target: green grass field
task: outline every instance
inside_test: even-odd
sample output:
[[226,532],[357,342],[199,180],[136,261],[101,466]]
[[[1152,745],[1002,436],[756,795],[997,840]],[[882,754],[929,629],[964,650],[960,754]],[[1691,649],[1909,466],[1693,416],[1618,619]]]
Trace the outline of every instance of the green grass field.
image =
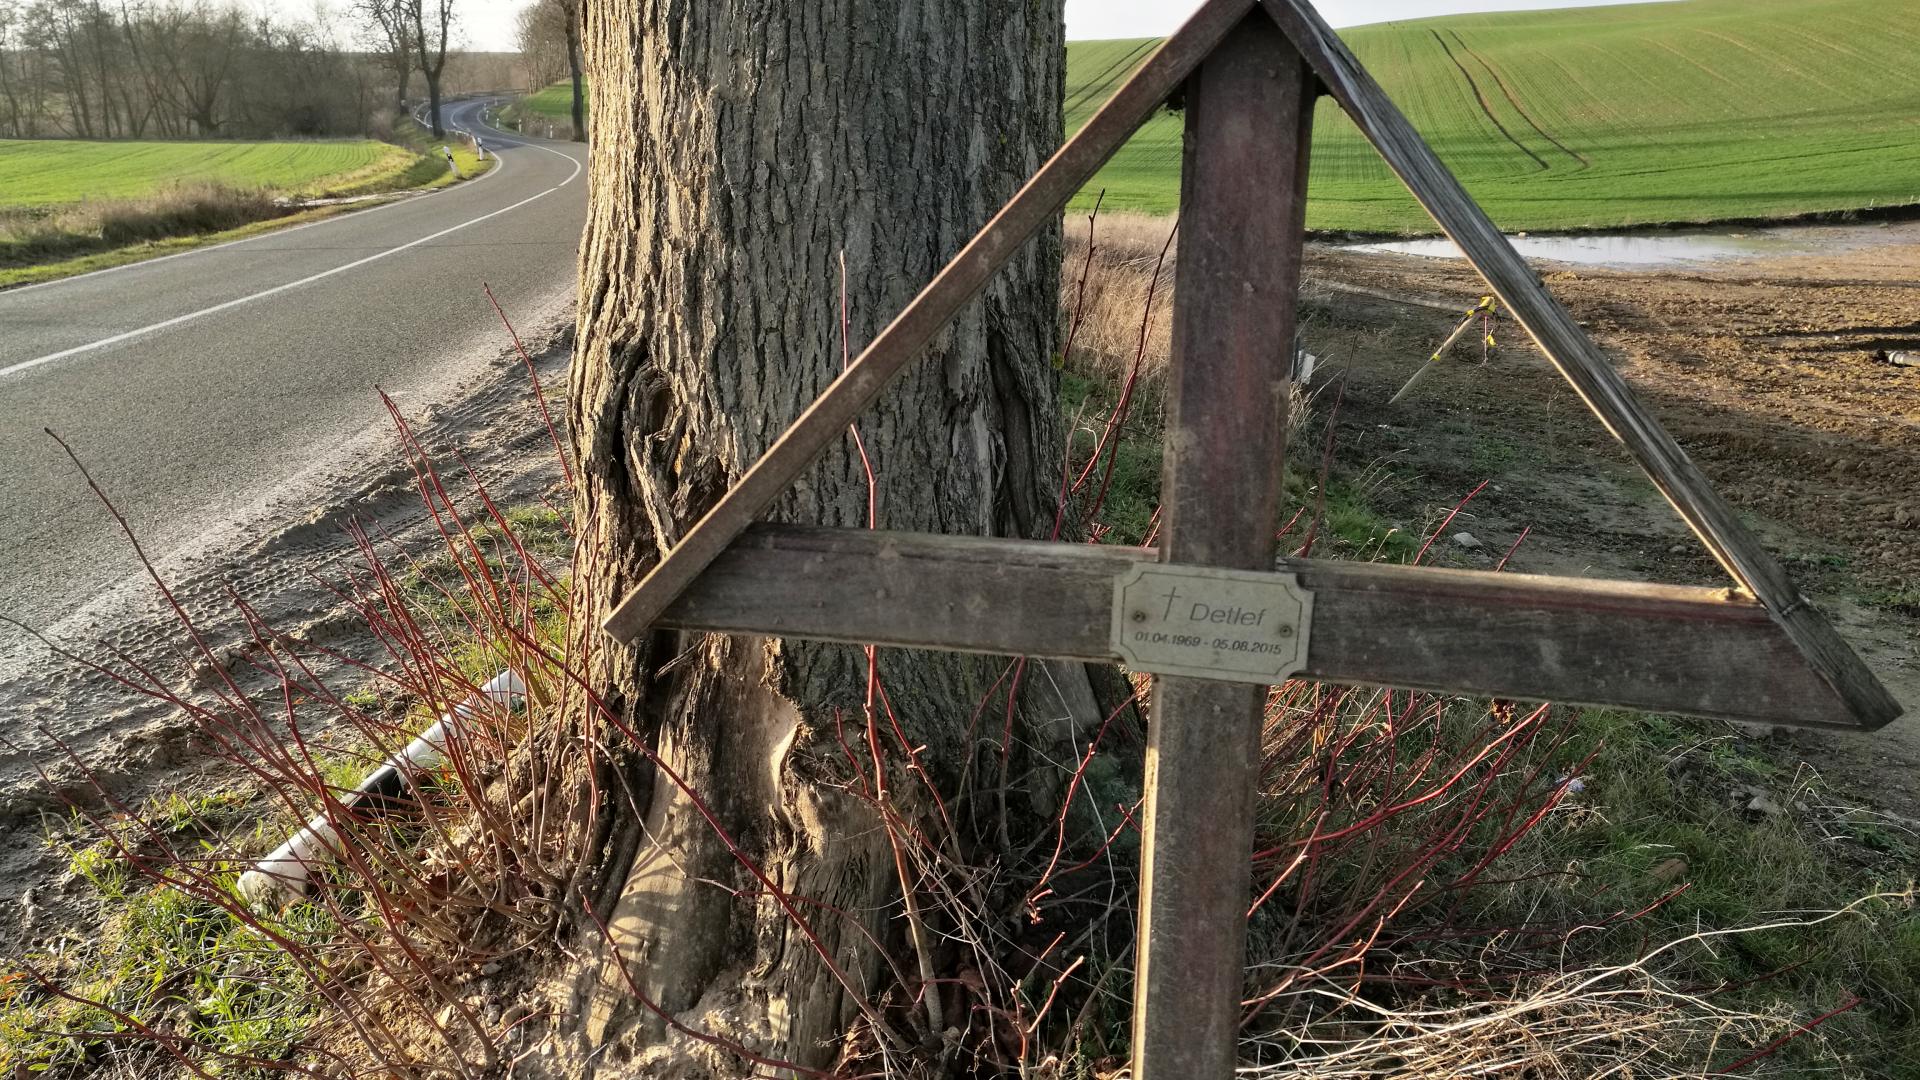
[[[1895,16],[1881,0],[1686,0],[1676,3],[1448,17],[1353,28],[1342,35],[1499,225],[1509,229],[1576,229],[1792,215],[1920,203],[1920,20]],[[1308,223],[1314,229],[1393,233],[1432,232],[1432,225],[1330,99],[1322,99],[1315,137]],[[1181,119],[1166,112],[1152,119],[1074,203],[1083,210],[1103,188],[1108,208],[1165,214],[1177,205]],[[1075,130],[1152,48],[1152,41],[1097,41],[1069,45],[1067,123]]]
[[[1884,0],[1684,0],[1610,7],[1460,16],[1373,25],[1342,31],[1349,44],[1498,224],[1510,230],[1572,230],[1799,215],[1920,204],[1920,25],[1920,19],[1890,18]],[[1317,230],[1407,234],[1433,233],[1432,223],[1330,99],[1321,100],[1314,145],[1308,226]],[[1166,111],[1151,119],[1072,204],[1083,211],[1103,189],[1108,210],[1171,213],[1178,204],[1181,117]],[[1142,39],[1069,43],[1065,109],[1068,131],[1078,129],[1158,43]],[[570,89],[560,83],[515,103],[520,115],[566,120]]]
[[525,115],[535,115],[557,121],[571,121],[571,108],[572,96],[570,83],[561,82],[522,99],[514,105]]
[[355,196],[440,186],[457,181],[439,154],[440,145],[449,145],[464,178],[490,170],[493,160],[479,161],[465,140],[432,141],[425,132],[408,123],[392,143],[369,140],[317,142],[108,142],[73,140],[0,140],[0,288],[54,279],[261,232],[346,211],[344,206],[301,207],[297,200],[305,196]]
[[104,142],[69,140],[0,140],[0,205],[10,208],[57,206],[89,200],[137,198],[178,183],[210,182],[236,188],[297,192],[352,186],[386,172],[400,172],[412,162],[413,155],[395,146],[371,140],[312,142]]

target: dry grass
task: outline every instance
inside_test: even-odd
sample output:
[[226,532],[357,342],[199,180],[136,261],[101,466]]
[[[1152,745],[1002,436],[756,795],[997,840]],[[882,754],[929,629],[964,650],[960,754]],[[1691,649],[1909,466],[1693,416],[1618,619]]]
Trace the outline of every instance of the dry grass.
[[[1069,369],[1117,382],[1125,376],[1136,355],[1144,357],[1143,373],[1156,382],[1164,373],[1171,350],[1171,318],[1175,254],[1172,246],[1174,218],[1104,213],[1091,222],[1069,219],[1066,230],[1063,295],[1070,348],[1066,361]],[[1143,334],[1143,315],[1150,315]]]
[[[1073,455],[1106,462],[1103,480],[1085,505],[1107,517],[1093,520],[1091,536],[1100,540],[1138,542],[1147,538],[1155,511],[1160,466],[1158,433],[1163,425],[1166,375],[1172,352],[1172,315],[1176,284],[1176,219],[1132,214],[1097,214],[1066,221],[1061,313],[1062,355],[1068,415],[1074,429]],[[1316,389],[1310,381],[1296,381],[1291,388],[1286,428],[1289,457],[1307,431]],[[1317,314],[1303,305],[1295,345],[1304,352],[1305,328]]]
[[1793,1030],[1791,1011],[1780,1007],[1766,1014],[1724,1009],[1701,997],[1677,992],[1637,964],[1626,968],[1576,972],[1543,981],[1539,986],[1506,1000],[1379,1005],[1331,984],[1302,993],[1320,1007],[1320,1017],[1303,1031],[1250,1038],[1249,1043],[1276,1053],[1285,1063],[1247,1069],[1242,1076],[1299,1080],[1452,1080],[1461,1076],[1562,1078],[1576,1080],[1676,1078],[1714,1075],[1711,1067],[1679,1050],[1699,1047],[1763,1045]]
[[1242,1075],[1310,1080],[1354,1080],[1389,1077],[1399,1080],[1442,1080],[1464,1076],[1509,1076],[1590,1080],[1709,1077],[1741,1072],[1827,1018],[1804,1019],[1787,1001],[1776,1001],[1759,1011],[1722,1004],[1713,995],[1688,988],[1669,968],[1676,954],[1689,950],[1744,947],[1740,939],[1776,932],[1805,931],[1838,920],[1867,917],[1866,910],[1885,901],[1911,903],[1912,892],[1866,896],[1837,910],[1726,930],[1706,930],[1680,935],[1629,962],[1551,974],[1531,980],[1510,996],[1479,1000],[1451,996],[1386,1004],[1367,999],[1328,979],[1295,990],[1301,1009],[1318,1015],[1310,1025],[1296,1030],[1277,1029],[1247,1038],[1247,1044],[1279,1062],[1244,1071]]
[[278,202],[264,190],[235,188],[215,183],[180,184],[141,198],[89,201],[47,212],[16,210],[0,213],[0,266],[24,265],[138,243],[219,232],[288,214],[297,208]]

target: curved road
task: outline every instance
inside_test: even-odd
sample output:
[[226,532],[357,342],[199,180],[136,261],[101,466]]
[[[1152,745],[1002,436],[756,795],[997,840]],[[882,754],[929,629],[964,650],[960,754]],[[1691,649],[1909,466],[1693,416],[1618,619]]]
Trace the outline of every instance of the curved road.
[[[244,241],[0,294],[0,611],[43,629],[139,569],[110,521],[44,428],[52,428],[73,445],[128,518],[152,556],[162,557],[232,520],[235,508],[254,504],[328,449],[365,431],[380,409],[372,387],[417,385],[434,373],[496,352],[506,341],[480,285],[489,282],[510,315],[549,310],[571,293],[585,208],[584,146],[483,130],[501,162],[481,178],[429,194]],[[449,127],[478,128],[483,101],[452,104]],[[25,642],[0,629],[0,661]]]

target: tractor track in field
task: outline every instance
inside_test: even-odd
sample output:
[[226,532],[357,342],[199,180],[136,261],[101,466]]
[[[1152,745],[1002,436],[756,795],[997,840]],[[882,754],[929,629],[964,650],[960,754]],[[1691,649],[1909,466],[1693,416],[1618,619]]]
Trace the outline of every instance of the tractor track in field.
[[1516,111],[1535,132],[1562,152],[1577,161],[1582,169],[1591,168],[1591,160],[1568,146],[1542,126],[1531,114],[1497,69],[1486,58],[1466,44],[1457,31],[1449,30],[1457,45],[1483,67]]
[[1149,39],[1143,41],[1125,53],[1085,83],[1082,90],[1064,102],[1063,114],[1070,116],[1090,102],[1097,100],[1103,100],[1114,92],[1122,76],[1131,72],[1138,63],[1160,43],[1156,40]]
[[1551,171],[1551,165],[1517,138],[1496,115],[1491,102],[1479,84],[1438,31],[1429,30],[1430,34],[1469,85],[1484,115],[1506,140],[1537,164],[1540,171]]

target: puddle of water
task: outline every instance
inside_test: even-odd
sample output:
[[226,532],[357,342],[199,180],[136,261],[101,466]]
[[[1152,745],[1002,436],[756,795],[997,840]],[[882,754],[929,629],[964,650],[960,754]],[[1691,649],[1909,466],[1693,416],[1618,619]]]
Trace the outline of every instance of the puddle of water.
[[[1877,243],[1920,241],[1920,233],[1911,227],[1881,226],[1795,226],[1723,232],[1655,232],[1569,236],[1521,235],[1508,237],[1523,258],[1596,266],[1638,267],[1815,254],[1834,254]],[[1444,238],[1343,245],[1346,250],[1399,253],[1441,258],[1463,258],[1460,248]]]

